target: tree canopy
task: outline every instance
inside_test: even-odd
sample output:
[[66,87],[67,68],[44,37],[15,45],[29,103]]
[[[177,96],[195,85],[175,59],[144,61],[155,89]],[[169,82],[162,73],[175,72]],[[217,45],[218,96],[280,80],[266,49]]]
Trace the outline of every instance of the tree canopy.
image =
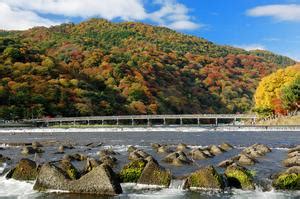
[[22,118],[41,117],[128,114],[190,113],[231,113],[244,112],[251,109],[253,95],[260,79],[278,69],[296,63],[291,59],[265,51],[258,53],[250,52],[233,47],[217,45],[204,39],[182,34],[166,28],[152,26],[140,23],[112,23],[102,19],[92,19],[78,24],[64,24],[48,28],[38,27],[24,31],[6,32],[0,35],[0,118],[15,119]]

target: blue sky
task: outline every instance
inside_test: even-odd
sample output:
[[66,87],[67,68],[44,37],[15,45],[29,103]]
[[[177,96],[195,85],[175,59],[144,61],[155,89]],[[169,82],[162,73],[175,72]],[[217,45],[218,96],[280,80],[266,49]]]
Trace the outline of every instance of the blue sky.
[[253,49],[264,49],[288,56],[300,61],[300,0],[0,0],[0,29],[4,29],[8,30],[17,29],[23,30],[35,26],[50,26],[65,22],[73,22],[77,23],[92,17],[99,17],[114,21],[140,21],[156,25],[165,26],[181,32],[194,35],[205,38],[216,43],[237,46],[248,50]]

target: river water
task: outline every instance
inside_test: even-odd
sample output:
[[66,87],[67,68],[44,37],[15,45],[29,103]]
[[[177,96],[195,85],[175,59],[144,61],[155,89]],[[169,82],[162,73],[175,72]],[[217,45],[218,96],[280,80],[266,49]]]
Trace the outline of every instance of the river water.
[[[0,150],[0,154],[10,157],[13,162],[9,165],[1,165],[0,174],[5,167],[11,167],[23,157],[20,152],[21,148],[19,144],[26,143],[30,143],[34,141],[43,142],[47,141],[72,143],[75,147],[74,149],[66,150],[66,153],[71,154],[80,152],[92,157],[98,157],[97,152],[104,148],[111,148],[119,153],[116,157],[120,163],[113,169],[118,172],[122,166],[128,162],[128,158],[127,148],[132,145],[144,150],[155,157],[159,161],[161,165],[171,170],[174,177],[185,176],[202,166],[209,165],[216,165],[221,161],[236,155],[244,148],[256,143],[260,143],[268,145],[272,150],[272,152],[263,157],[258,159],[259,163],[247,168],[256,171],[256,190],[252,191],[233,190],[217,191],[212,190],[208,191],[195,192],[183,190],[180,181],[174,180],[169,188],[152,187],[133,184],[121,184],[124,193],[114,198],[196,198],[300,198],[300,191],[285,192],[272,190],[270,176],[284,169],[281,163],[286,157],[288,148],[290,148],[300,144],[300,132],[222,132],[206,131],[204,132],[100,132],[80,133],[82,132],[40,133],[0,133],[0,146],[5,150]],[[187,143],[191,148],[198,147],[204,147],[213,144],[217,145],[227,141],[236,148],[210,159],[196,161],[196,164],[179,167],[171,166],[160,161],[164,156],[156,153],[151,147],[151,143],[156,143],[172,145],[176,146],[179,143]],[[55,191],[44,193],[38,193],[32,190],[34,182],[21,182],[13,180],[6,180],[2,173],[0,177],[0,198],[59,198],[63,199],[84,198],[104,198],[99,196],[62,193]],[[39,163],[60,159],[64,155],[58,154],[53,154],[57,151],[57,146],[47,146],[42,148],[46,152],[38,156],[31,155],[25,157],[34,159]],[[99,147],[91,148],[85,145],[89,143],[104,143]],[[224,172],[221,168],[216,168],[221,172]]]

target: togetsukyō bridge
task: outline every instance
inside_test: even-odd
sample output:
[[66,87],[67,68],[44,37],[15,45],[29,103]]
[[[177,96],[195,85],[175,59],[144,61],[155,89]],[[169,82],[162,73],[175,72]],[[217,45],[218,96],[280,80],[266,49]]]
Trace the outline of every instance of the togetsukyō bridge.
[[103,125],[107,124],[114,125],[146,125],[150,126],[154,124],[157,125],[203,125],[212,124],[217,126],[221,123],[226,124],[232,124],[234,125],[241,120],[245,120],[250,121],[253,125],[255,122],[257,117],[256,115],[240,114],[183,114],[181,115],[131,115],[109,116],[100,116],[78,117],[65,117],[47,118],[24,120],[24,122],[30,123],[34,124],[38,126],[61,125],[96,125],[94,124]]

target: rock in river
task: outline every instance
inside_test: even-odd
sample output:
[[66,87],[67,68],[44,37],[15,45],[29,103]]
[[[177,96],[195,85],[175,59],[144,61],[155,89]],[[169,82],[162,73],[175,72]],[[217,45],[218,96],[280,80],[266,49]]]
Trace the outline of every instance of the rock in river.
[[207,166],[207,167],[199,169],[199,170],[193,173],[188,177],[186,185],[189,188],[196,188],[215,189],[222,189],[224,188],[224,184],[222,176],[219,174],[218,173],[213,166]]
[[162,167],[153,159],[151,160],[149,160],[146,165],[142,172],[142,173],[138,181],[139,184],[156,185],[168,187],[171,181],[171,172]]
[[248,170],[245,168],[234,164],[226,168],[225,174],[227,178],[229,186],[237,188],[241,188],[245,190],[253,190],[255,187],[253,181],[253,177],[249,170]]
[[43,191],[51,189],[58,190],[63,190],[68,191],[71,193],[83,193],[105,195],[116,195],[122,193],[122,189],[118,180],[115,174],[111,168],[106,165],[102,165],[98,166],[93,169],[88,173],[84,175],[78,180],[71,180],[67,179],[64,175],[58,168],[53,165],[48,164],[44,164],[41,168],[34,186],[34,190]]
[[37,166],[35,162],[29,159],[21,159],[16,166],[16,167],[9,172],[6,177],[8,178],[12,178],[18,180],[24,181],[35,180],[37,176]]

